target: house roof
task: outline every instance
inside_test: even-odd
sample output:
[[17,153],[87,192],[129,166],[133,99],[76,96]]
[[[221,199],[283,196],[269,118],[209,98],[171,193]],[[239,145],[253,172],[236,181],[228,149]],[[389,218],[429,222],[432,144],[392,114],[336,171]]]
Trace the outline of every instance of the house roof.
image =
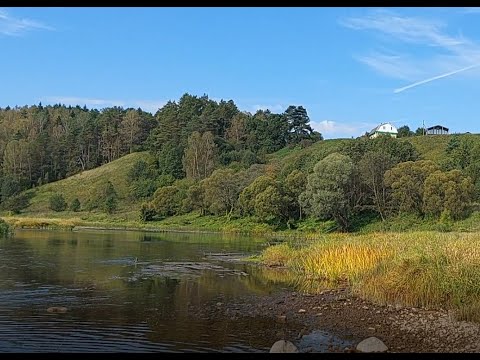
[[384,125],[388,125],[392,126],[395,130],[391,132],[394,133],[398,133],[397,129],[396,128],[393,124],[386,122],[387,123],[382,123],[377,126],[369,132],[369,135],[371,135],[375,133],[375,132],[379,130],[380,127]]
[[438,129],[446,130],[446,131],[450,130],[448,128],[441,125],[434,125],[434,126],[427,128],[427,130]]

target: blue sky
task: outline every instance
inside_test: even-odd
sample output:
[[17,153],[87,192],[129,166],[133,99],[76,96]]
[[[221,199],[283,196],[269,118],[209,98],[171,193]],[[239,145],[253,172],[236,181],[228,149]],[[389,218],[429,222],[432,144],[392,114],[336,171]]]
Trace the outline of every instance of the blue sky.
[[214,100],[233,99],[241,110],[253,112],[260,108],[282,113],[289,105],[303,105],[307,110],[313,126],[327,138],[358,136],[382,122],[392,122],[398,126],[408,124],[413,131],[424,122],[427,126],[439,124],[449,127],[452,132],[480,132],[480,8],[163,8],[0,8],[0,107],[60,103],[100,108],[109,106],[138,107],[153,113],[168,100],[177,100],[182,94],[207,95]]

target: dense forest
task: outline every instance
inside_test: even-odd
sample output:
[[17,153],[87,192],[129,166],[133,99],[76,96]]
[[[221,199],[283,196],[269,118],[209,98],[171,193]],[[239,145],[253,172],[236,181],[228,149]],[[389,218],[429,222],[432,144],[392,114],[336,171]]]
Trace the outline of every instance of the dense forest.
[[[17,214],[29,205],[29,198],[37,187],[111,162],[133,152],[148,151],[154,161],[138,160],[128,172],[129,202],[139,205],[139,218],[143,221],[159,220],[171,216],[195,212],[203,216],[211,215],[224,216],[228,219],[245,217],[280,228],[296,228],[299,223],[313,219],[332,222],[337,229],[350,230],[354,224],[374,218],[384,220],[403,213],[448,222],[467,217],[474,207],[480,193],[480,141],[474,136],[450,134],[445,161],[424,160],[410,142],[385,136],[372,139],[362,135],[318,156],[306,156],[293,163],[275,164],[269,161],[270,155],[288,149],[305,149],[322,140],[322,135],[312,129],[306,108],[291,105],[281,114],[259,109],[255,114],[240,111],[232,100],[215,102],[205,95],[200,97],[185,94],[176,102],[171,100],[153,115],[140,109],[106,108],[100,111],[62,105],[21,107],[0,109],[0,208]],[[82,204],[76,197],[67,205],[64,193],[53,194],[50,198],[50,209],[54,211],[87,211],[98,210],[113,214],[117,208],[117,192],[110,181],[106,181],[103,191]],[[399,128],[399,138],[421,135],[422,129],[413,132],[406,126]]]

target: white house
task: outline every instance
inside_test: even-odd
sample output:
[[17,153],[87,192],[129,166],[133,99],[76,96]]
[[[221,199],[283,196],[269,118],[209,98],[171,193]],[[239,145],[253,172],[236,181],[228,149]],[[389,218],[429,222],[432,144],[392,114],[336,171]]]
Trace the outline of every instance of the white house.
[[370,131],[368,135],[372,139],[377,137],[380,135],[389,135],[392,137],[396,138],[398,133],[397,129],[393,124],[389,123],[384,123],[379,125]]

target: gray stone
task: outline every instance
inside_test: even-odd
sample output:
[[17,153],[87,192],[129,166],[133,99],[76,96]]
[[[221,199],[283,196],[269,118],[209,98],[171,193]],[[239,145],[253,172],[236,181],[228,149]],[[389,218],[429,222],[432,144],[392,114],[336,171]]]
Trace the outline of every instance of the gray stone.
[[370,337],[362,341],[357,345],[356,350],[362,352],[366,353],[379,352],[385,352],[389,349],[388,348],[381,340],[375,337]]
[[275,342],[271,348],[269,353],[297,353],[299,352],[297,348],[294,344],[289,341],[284,340],[280,340],[276,342]]

